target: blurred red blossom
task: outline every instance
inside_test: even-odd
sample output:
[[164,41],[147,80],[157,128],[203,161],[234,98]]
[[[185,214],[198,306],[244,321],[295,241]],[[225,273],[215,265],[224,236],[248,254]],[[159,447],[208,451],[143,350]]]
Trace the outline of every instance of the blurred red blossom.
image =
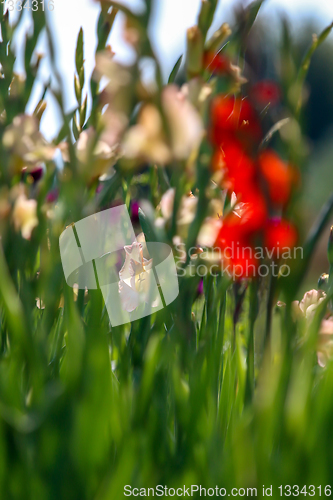
[[295,174],[293,168],[287,164],[271,149],[267,149],[260,154],[258,159],[261,172],[268,185],[270,199],[274,203],[281,205],[285,205],[289,200],[295,178]]
[[271,251],[274,251],[274,256],[279,256],[281,251],[292,248],[296,245],[298,237],[298,232],[294,225],[290,222],[284,219],[280,218],[273,218],[268,221],[267,226],[265,230],[265,239],[264,243],[266,248]]
[[243,146],[252,148],[254,144],[259,143],[262,139],[262,131],[260,122],[254,109],[250,103],[246,98],[235,97],[227,95],[221,94],[214,98],[211,108],[211,140],[214,146],[222,146],[232,138],[236,138],[241,141]]
[[254,102],[259,105],[264,106],[264,107],[268,105],[272,106],[276,106],[280,102],[281,98],[281,92],[280,88],[277,83],[271,80],[265,80],[258,82],[252,87],[251,92],[251,97]]
[[217,238],[215,245],[223,251],[223,260],[231,267],[232,273],[240,277],[251,277],[254,275],[259,263],[258,259],[256,259],[254,250],[251,244],[251,234],[247,225],[243,218],[238,216],[233,212],[226,216]]
[[[224,252],[229,248],[237,246],[238,251],[231,256],[225,257],[233,269],[236,265],[244,270],[243,277],[251,277],[255,274],[249,271],[255,269],[260,263],[251,250],[255,241],[263,242],[274,258],[281,258],[279,250],[294,247],[298,236],[296,228],[287,219],[270,219],[270,211],[284,208],[289,202],[296,178],[295,169],[284,161],[271,148],[259,153],[259,148],[263,135],[259,116],[248,99],[221,94],[214,98],[211,107],[210,139],[214,149],[211,164],[211,169],[222,188],[227,190],[229,196],[233,195],[242,206],[242,213],[238,214],[234,211],[225,216],[215,244]],[[261,181],[265,181],[268,188],[266,192]]]
[[230,61],[228,57],[224,54],[220,52],[216,54],[210,51],[205,51],[203,59],[203,63],[205,68],[214,74],[220,75],[224,75],[228,73],[230,69]]

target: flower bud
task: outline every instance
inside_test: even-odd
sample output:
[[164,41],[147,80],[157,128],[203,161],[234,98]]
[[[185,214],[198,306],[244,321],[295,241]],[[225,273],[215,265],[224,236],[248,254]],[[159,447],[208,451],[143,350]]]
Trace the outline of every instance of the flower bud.
[[320,289],[326,291],[327,291],[328,287],[329,280],[329,276],[327,273],[323,273],[319,278],[318,283],[318,289]]
[[34,183],[37,183],[42,178],[44,173],[44,169],[42,165],[38,165],[30,170],[29,175]]
[[213,6],[212,5],[210,1],[206,0],[201,0],[201,9],[199,15],[198,24],[201,31],[206,34],[212,21]]
[[206,47],[207,51],[215,53],[219,51],[223,44],[226,39],[231,35],[232,31],[228,23],[223,23],[221,27],[216,31],[207,43]]
[[203,58],[204,48],[204,42],[202,33],[198,26],[193,26],[187,30],[187,57],[186,64],[188,77],[191,78],[201,73],[202,69]]
[[80,125],[81,129],[82,129],[85,123],[87,111],[87,96],[86,96],[84,101],[80,109]]
[[53,203],[57,201],[59,196],[59,192],[57,188],[53,188],[52,190],[47,193],[46,198],[46,203]]
[[14,98],[23,93],[23,91],[25,83],[25,78],[21,75],[14,73],[14,75],[10,85],[9,90],[10,96]]
[[79,79],[76,74],[75,76],[74,74],[74,85],[76,98],[78,103],[80,103],[81,97],[81,88],[80,84]]
[[39,123],[47,107],[47,103],[45,100],[41,100],[36,107],[33,114],[37,117],[38,121]]
[[35,72],[36,70],[36,73],[39,68],[41,61],[44,59],[45,55],[41,53],[37,53],[36,56],[36,61],[34,66]]
[[78,75],[79,77],[80,88],[82,89],[84,86],[85,81],[85,77],[84,66],[82,66]]

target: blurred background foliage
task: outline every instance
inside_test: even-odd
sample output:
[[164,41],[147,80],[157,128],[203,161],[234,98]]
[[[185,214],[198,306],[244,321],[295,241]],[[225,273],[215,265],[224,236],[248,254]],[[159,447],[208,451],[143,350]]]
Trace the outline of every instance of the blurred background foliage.
[[[300,215],[303,227],[309,229],[314,222],[323,204],[323,200],[327,200],[332,192],[332,169],[333,151],[332,147],[333,133],[333,97],[331,86],[332,75],[333,70],[331,65],[326,63],[333,58],[333,43],[331,37],[313,53],[306,80],[306,98],[302,115],[302,126],[307,139],[307,152],[304,164],[302,176],[303,189],[300,210]],[[281,33],[275,27],[270,33],[265,27],[268,19],[262,20],[258,19],[250,34],[246,55],[249,65],[260,79],[276,77],[276,73],[279,47],[281,43]],[[283,21],[288,25],[293,38],[293,55],[296,60],[301,61],[310,45],[312,34],[318,34],[318,25],[310,19],[304,21],[300,27],[293,29],[291,21],[287,18]],[[327,259],[326,255],[327,239],[325,234],[320,240],[299,297],[308,289],[315,286],[319,276],[327,270]]]

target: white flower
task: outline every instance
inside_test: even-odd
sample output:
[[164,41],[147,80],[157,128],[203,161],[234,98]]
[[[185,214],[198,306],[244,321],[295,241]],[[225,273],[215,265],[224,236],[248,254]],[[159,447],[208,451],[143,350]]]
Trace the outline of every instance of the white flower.
[[296,318],[302,317],[302,316],[309,320],[312,320],[316,309],[322,301],[326,298],[326,294],[321,290],[313,290],[306,292],[303,298],[300,302],[295,300],[292,304],[294,314]]
[[37,211],[37,204],[36,200],[28,200],[24,194],[20,194],[17,199],[14,206],[13,215],[14,226],[17,231],[21,230],[22,236],[26,239],[30,239],[32,231],[38,224]]
[[[177,216],[177,224],[182,225],[187,225],[193,221],[196,211],[197,204],[199,199],[190,192],[187,196],[182,196],[179,209]],[[166,220],[170,220],[172,216],[174,207],[175,189],[170,187],[163,195],[160,202],[160,206],[162,217]]]
[[203,124],[200,115],[193,105],[188,101],[183,93],[175,85],[170,85],[165,87],[162,93],[162,105],[170,135],[170,144],[168,143],[161,115],[156,106],[152,104],[144,104],[140,111],[137,124],[130,128],[125,135],[122,146],[123,152],[125,157],[132,160],[146,161],[161,164],[168,164],[172,159],[181,160],[188,160],[192,154],[197,152],[204,134]]
[[47,142],[39,130],[39,123],[37,117],[26,115],[15,116],[12,124],[7,127],[3,136],[3,143],[6,149],[11,150],[12,162],[16,168],[21,168],[27,164],[34,164],[52,160],[55,151],[55,147]]
[[175,158],[179,160],[187,160],[193,152],[198,150],[204,134],[203,125],[201,118],[198,112],[195,108],[180,90],[174,85],[170,85],[164,88],[162,95],[162,100],[165,114],[168,121],[170,130],[172,151]]
[[[95,139],[96,134],[93,128],[89,126],[89,128],[81,133],[77,142],[76,145],[77,156],[80,162],[87,163],[88,157]],[[92,153],[94,158],[97,158],[103,160],[110,160],[114,155],[114,150],[107,143],[100,139],[95,146]]]
[[96,58],[96,64],[93,75],[94,79],[98,81],[104,76],[107,80],[107,84],[105,90],[109,96],[114,96],[126,89],[131,83],[132,76],[131,75],[130,68],[118,63],[114,59],[114,54],[109,45],[105,50],[97,53]]
[[174,203],[175,193],[175,189],[173,188],[169,188],[163,195],[160,202],[160,207],[163,218],[169,220],[172,216]]
[[213,218],[213,217],[206,218],[201,227],[198,236],[198,244],[203,247],[213,247],[215,243],[220,230],[223,224],[222,219],[217,217]]
[[[87,129],[82,131],[75,145],[76,155],[80,165],[82,172],[86,174],[88,180],[93,180],[100,177],[108,172],[115,163],[119,155],[119,143],[116,138],[116,132],[112,135],[106,134],[106,130],[97,141],[96,139],[96,132],[92,126]],[[63,161],[68,162],[70,161],[69,154],[69,148],[68,143],[63,142],[58,145],[62,155]]]
[[206,110],[211,96],[213,91],[213,87],[211,83],[206,83],[201,80],[201,78],[192,78],[189,82],[184,84],[181,88],[182,93],[195,107],[199,112],[203,116]]
[[[189,226],[194,219],[196,213],[198,198],[190,192],[186,195],[182,196],[176,218],[178,234],[182,237],[185,237]],[[163,216],[156,219],[155,224],[158,227],[164,227],[171,220],[174,208],[175,189],[171,188],[166,191],[162,197],[159,205]]]
[[165,164],[171,162],[171,153],[166,141],[163,130],[162,119],[159,112],[155,106],[151,104],[145,104],[141,109],[139,115],[138,123],[129,129],[124,138],[122,145],[122,150],[125,157],[132,160],[137,159],[143,161],[148,161],[160,164]]
[[325,367],[327,363],[333,356],[333,315],[327,319],[323,320],[319,331],[319,335],[317,353],[318,364],[322,367]]
[[[222,218],[224,199],[214,198],[210,200],[208,215],[205,219],[200,229],[197,242],[200,247],[212,247],[215,242],[222,225]],[[182,196],[177,216],[177,229],[178,233],[181,237],[185,238],[189,227],[195,217],[197,209],[198,198],[190,192],[187,196]],[[171,221],[174,205],[175,190],[171,188],[164,193],[161,199],[160,206],[162,217],[156,219],[155,224],[158,227],[164,227],[167,221]],[[240,204],[236,205],[237,200],[234,196],[234,210],[239,210]]]
[[[294,318],[300,320],[305,319],[307,328],[311,324],[317,308],[325,300],[326,296],[325,292],[321,290],[313,290],[306,292],[303,298],[300,302],[296,301],[292,303]],[[318,363],[321,367],[325,367],[329,359],[332,358],[333,352],[333,317],[329,317],[328,319],[324,319],[321,324],[318,336],[317,357]]]
[[148,260],[143,257],[143,247],[141,243],[135,242],[132,245],[124,247],[126,254],[125,262],[119,273],[119,291],[122,308],[129,313],[134,311],[141,303],[149,302],[151,280],[154,279],[151,269],[152,269],[152,259]]

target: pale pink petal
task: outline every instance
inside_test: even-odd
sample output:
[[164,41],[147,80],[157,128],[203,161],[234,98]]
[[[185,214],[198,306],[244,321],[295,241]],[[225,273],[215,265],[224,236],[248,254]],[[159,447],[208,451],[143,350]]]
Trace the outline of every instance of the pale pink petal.
[[119,281],[119,291],[122,308],[129,313],[132,312],[138,307],[139,303],[139,294],[129,286],[123,281]]

